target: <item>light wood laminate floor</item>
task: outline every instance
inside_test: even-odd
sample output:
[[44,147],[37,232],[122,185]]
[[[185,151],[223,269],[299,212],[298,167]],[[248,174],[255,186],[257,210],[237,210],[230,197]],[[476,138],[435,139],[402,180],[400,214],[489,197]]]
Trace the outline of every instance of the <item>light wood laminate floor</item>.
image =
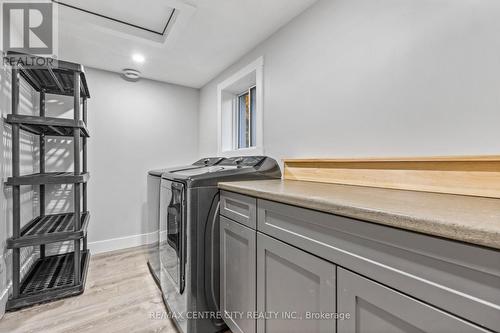
[[16,312],[6,313],[0,324],[0,333],[59,333],[66,332],[77,333],[150,332],[175,333],[174,324],[168,319],[152,319],[152,313],[157,312],[164,313],[165,311],[160,292],[149,272],[145,256],[146,248],[134,248],[92,256],[87,279],[86,290],[82,295],[32,307]]

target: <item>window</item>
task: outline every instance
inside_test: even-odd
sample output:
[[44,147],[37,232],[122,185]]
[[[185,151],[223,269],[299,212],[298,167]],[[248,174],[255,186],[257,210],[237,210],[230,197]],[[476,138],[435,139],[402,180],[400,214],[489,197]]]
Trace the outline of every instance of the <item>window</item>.
[[256,119],[255,115],[256,91],[256,87],[254,86],[247,91],[243,93],[238,96],[238,149],[254,147],[256,143],[255,127]]
[[218,152],[220,156],[263,155],[263,100],[262,96],[263,68],[263,58],[261,57],[218,85]]

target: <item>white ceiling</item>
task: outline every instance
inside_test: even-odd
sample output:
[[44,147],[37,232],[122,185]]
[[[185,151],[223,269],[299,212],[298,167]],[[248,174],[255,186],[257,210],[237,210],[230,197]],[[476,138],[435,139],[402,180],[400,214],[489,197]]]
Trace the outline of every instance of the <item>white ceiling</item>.
[[[198,88],[202,86],[282,26],[318,0],[130,0],[58,0],[70,5],[156,31],[163,31],[170,15],[170,8],[175,8],[175,18],[167,31],[166,37],[119,23],[65,6],[58,6],[59,57],[65,60],[82,63],[87,66],[118,72],[125,68],[133,68],[141,71],[143,77]],[[145,56],[146,60],[143,64],[135,64],[131,59],[133,53],[139,53]]]

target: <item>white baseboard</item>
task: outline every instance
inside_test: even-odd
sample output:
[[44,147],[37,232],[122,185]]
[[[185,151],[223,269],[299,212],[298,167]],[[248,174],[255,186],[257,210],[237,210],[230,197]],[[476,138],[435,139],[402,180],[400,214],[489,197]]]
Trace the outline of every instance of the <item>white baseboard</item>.
[[157,238],[156,233],[145,233],[147,234],[142,234],[123,237],[105,240],[92,242],[88,242],[88,247],[93,254],[97,254],[112,251],[118,250],[145,245],[149,243],[156,238]]

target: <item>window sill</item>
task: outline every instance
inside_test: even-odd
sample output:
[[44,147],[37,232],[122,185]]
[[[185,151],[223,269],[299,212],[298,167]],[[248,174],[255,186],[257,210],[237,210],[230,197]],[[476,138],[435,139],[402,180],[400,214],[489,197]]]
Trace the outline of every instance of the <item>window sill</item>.
[[264,154],[264,151],[262,147],[253,147],[249,148],[245,148],[232,150],[223,151],[219,153],[223,157],[228,157],[249,156],[260,156]]

